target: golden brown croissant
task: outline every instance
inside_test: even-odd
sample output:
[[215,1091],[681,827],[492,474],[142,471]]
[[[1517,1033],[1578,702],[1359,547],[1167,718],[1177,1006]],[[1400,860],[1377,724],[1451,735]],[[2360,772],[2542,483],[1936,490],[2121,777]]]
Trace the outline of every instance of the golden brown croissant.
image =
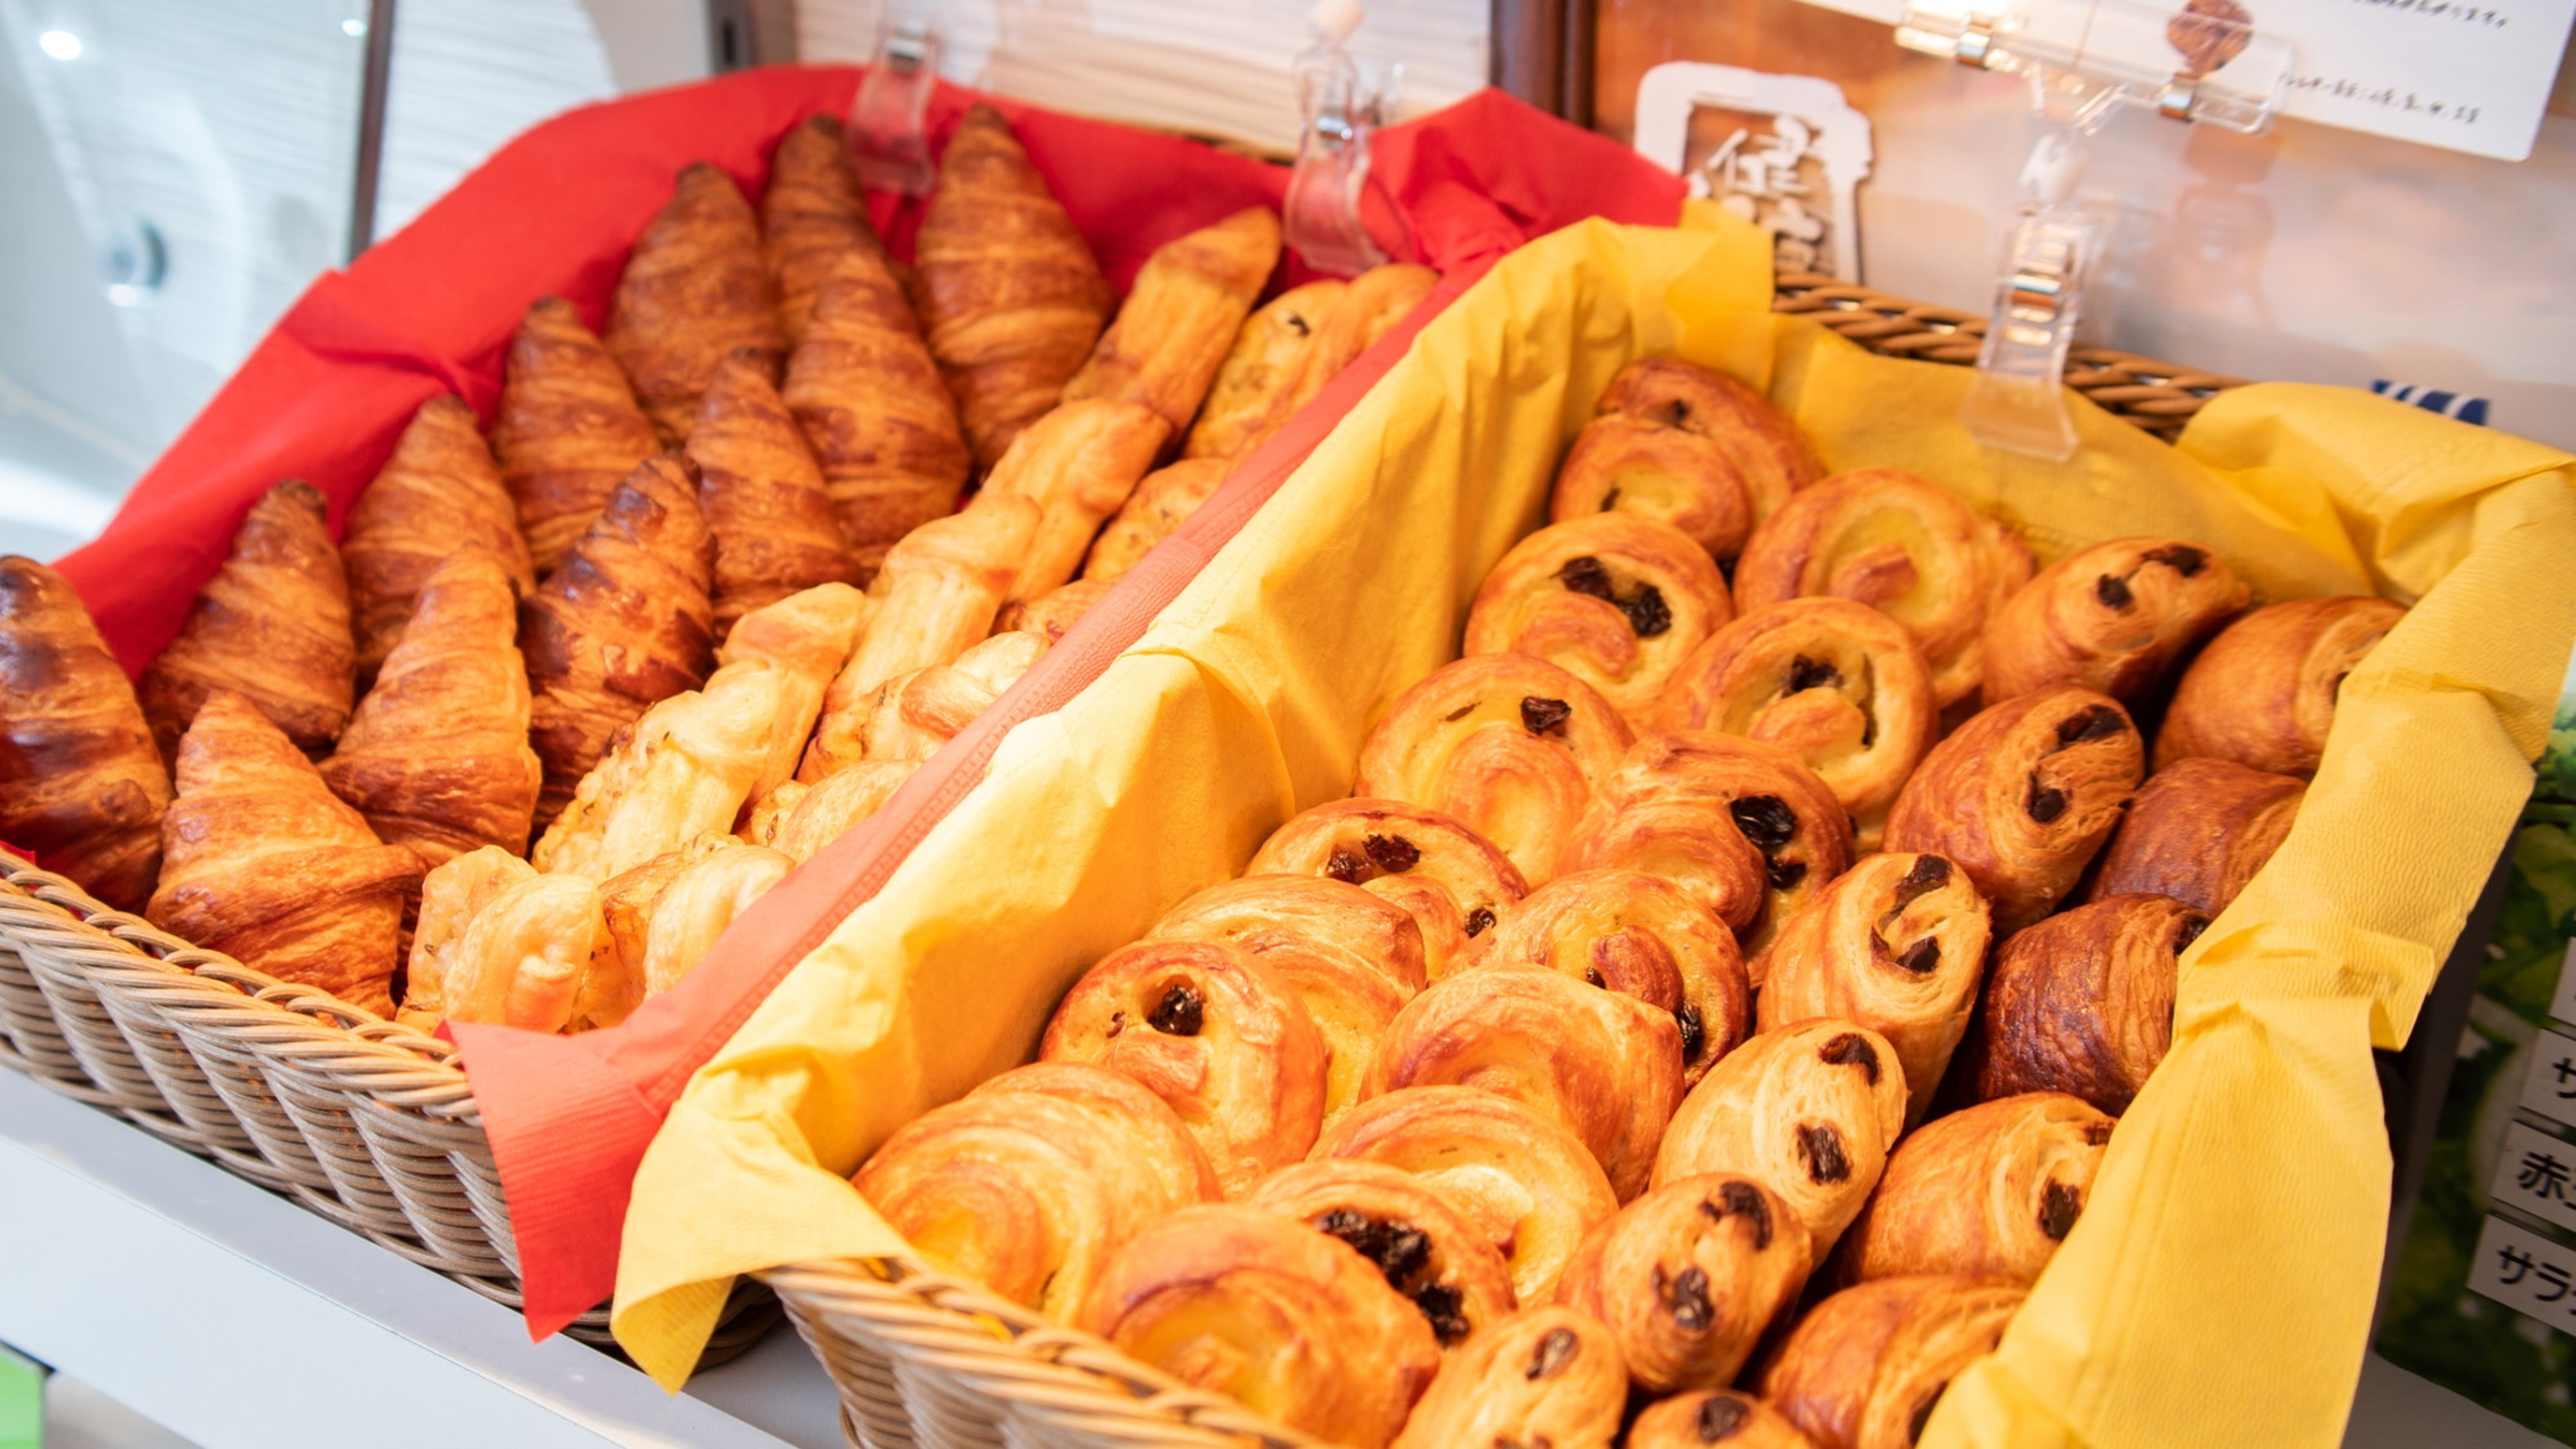
[[2158,771],[2141,788],[2102,854],[2087,900],[2146,892],[2175,898],[2211,916],[2223,911],[2286,839],[2304,799],[2306,783],[2295,777],[2266,773],[2215,757],[2188,757]]
[[916,242],[928,343],[959,403],[960,417],[976,463],[990,469],[1019,432],[1058,405],[1064,384],[1085,364],[1115,299],[1081,235],[1000,114],[980,103],[969,110],[949,142]]
[[1350,284],[1330,279],[1311,282],[1287,291],[1255,311],[1242,323],[1217,373],[1183,449],[1184,460],[1231,460],[1247,450],[1256,433],[1267,421],[1279,394],[1296,383],[1300,362],[1323,322]]
[[1444,1351],[1452,1349],[1507,1317],[1516,1307],[1507,1266],[1493,1244],[1440,1193],[1406,1171],[1369,1161],[1333,1159],[1292,1164],[1259,1181],[1243,1198],[1246,1205],[1286,1214],[1346,1243],[1376,1266],[1388,1284],[1420,1310]]
[[1081,1063],[1039,1063],[1004,1072],[956,1101],[927,1113],[888,1137],[855,1176],[857,1189],[928,1260],[1054,1319],[1070,1319],[1108,1262],[1138,1232],[1175,1209],[1216,1198],[1218,1183],[1192,1137],[1162,1100],[1117,1072]]
[[1133,568],[1154,546],[1173,533],[1213,496],[1229,475],[1233,460],[1215,457],[1191,457],[1146,474],[1092,544],[1081,571],[1083,580],[1113,581]]
[[1903,627],[1871,607],[1841,599],[1799,598],[1758,609],[1722,627],[1683,661],[1660,701],[1660,728],[1703,729],[1770,742],[1793,753],[1822,779],[1852,818],[1857,850],[1876,850],[1888,808],[1940,733],[1940,709],[1924,659]]
[[1473,603],[1465,633],[1464,653],[1519,652],[1555,663],[1596,689],[1635,726],[1650,722],[1663,689],[1690,652],[1733,615],[1724,580],[1705,551],[1667,523],[1623,513],[1592,514],[1535,531],[1503,556],[1486,578]]
[[428,871],[421,882],[421,897],[411,941],[398,1020],[418,1031],[433,1032],[447,1014],[446,987],[466,931],[476,916],[503,891],[536,875],[534,867],[501,846],[481,846],[453,857]]
[[661,448],[652,424],[638,406],[625,374],[569,301],[551,296],[533,303],[511,340],[491,440],[502,477],[513,500],[537,576],[550,575],[602,511],[619,483]]
[[133,910],[149,899],[161,860],[161,815],[172,799],[171,782],[133,688],[67,579],[29,558],[0,555],[0,840],[33,851],[44,868],[63,874],[113,909]]
[[155,925],[283,980],[315,988],[384,1017],[394,1013],[389,987],[397,964],[403,896],[419,886],[424,864],[408,847],[380,843],[359,813],[333,796],[316,769],[248,699],[220,688],[209,694],[181,747],[174,800],[163,820],[163,870],[145,914]]
[[569,803],[575,788],[607,751],[612,737],[653,703],[703,684],[711,664],[713,639],[710,599],[713,541],[696,501],[695,482],[684,459],[648,458],[612,495],[608,504],[559,567],[521,607],[520,640],[533,693],[531,740],[546,768],[537,821],[545,825]]
[[1753,527],[1783,506],[1794,492],[1822,477],[1822,468],[1797,428],[1759,393],[1730,377],[1669,357],[1648,357],[1624,367],[1598,402],[1599,415],[1581,431],[1562,465],[1552,494],[1551,520],[1558,523],[1613,510],[1659,520],[1674,526],[1719,560],[1735,558]]
[[1612,1449],[1629,1390],[1625,1366],[1607,1329],[1584,1315],[1551,1304],[1514,1315],[1452,1353],[1414,1409],[1393,1449],[1453,1449],[1457,1446],[1546,1445],[1553,1449]]
[[1439,275],[1426,266],[1391,262],[1371,269],[1352,280],[1322,315],[1313,337],[1297,357],[1293,375],[1274,391],[1267,414],[1242,438],[1238,452],[1249,452],[1274,435],[1340,373],[1423,302],[1438,283]]
[[1187,431],[1279,257],[1282,233],[1278,214],[1257,205],[1158,247],[1139,271],[1127,299],[1080,371],[1064,386],[1063,399],[1107,398],[1143,404],[1163,419],[1172,438]]
[[1852,1022],[1876,1032],[1894,1048],[1906,1079],[1909,1121],[1921,1121],[1965,1031],[1977,1000],[1991,928],[1987,905],[1966,874],[1940,855],[1892,853],[1870,857],[1828,885],[1809,908],[1783,927],[1766,952],[1757,1018],[1764,1032],[1819,1016]]
[[1961,726],[1928,754],[1891,809],[1882,844],[1890,852],[1936,852],[1963,869],[1990,904],[1997,934],[2009,934],[2042,917],[2072,890],[2085,867],[2113,831],[2142,774],[2143,743],[2124,709],[2107,696],[2070,685],[2029,694],[1989,707]]
[[1666,1128],[1652,1180],[1654,1186],[1709,1173],[1741,1173],[1772,1189],[1805,1227],[1820,1261],[1863,1207],[1905,1127],[1908,1093],[1901,1061],[1885,1037],[1854,1022],[1821,1017],[1762,1032],[1728,1055],[1689,1094]]
[[2154,744],[2158,769],[2197,755],[2219,758],[2275,774],[2312,777],[2320,760],[2342,682],[2404,615],[2404,607],[2373,596],[2346,596],[2288,602],[2254,610],[2220,632],[2185,671]]
[[672,198],[639,235],[615,292],[602,341],[632,382],[637,399],[666,444],[685,444],[698,420],[699,403],[723,360],[738,350],[751,349],[765,374],[774,377],[787,350],[762,252],[758,220],[731,176],[715,165],[700,161],[680,171]]
[[1795,1215],[1779,1196],[1752,1178],[1728,1173],[1679,1178],[1640,1197],[1588,1233],[1557,1287],[1556,1300],[1608,1325],[1637,1387],[1651,1394],[1731,1384],[1773,1322],[1793,1306],[1812,1267],[1812,1245]]
[[2042,570],[1990,618],[1984,639],[1988,666],[1981,697],[1989,704],[2065,684],[2096,690],[2136,707],[2161,689],[2180,658],[2242,610],[2250,600],[2250,590],[2214,553],[2197,544],[2167,538],[2126,538],[2085,548]]
[[1815,1449],[1815,1445],[1792,1421],[1758,1398],[1732,1389],[1694,1391],[1664,1399],[1641,1411],[1629,1431],[1623,1449],[1697,1449],[1701,1446],[1724,1443],[1732,1449]]
[[361,693],[370,684],[413,613],[415,597],[441,562],[469,545],[488,549],[521,598],[533,591],[536,579],[514,505],[468,406],[450,394],[423,403],[403,432],[389,460],[350,509],[341,545],[356,641],[357,680]]
[[1902,469],[1872,468],[1836,476],[1802,489],[1753,531],[1734,567],[1733,588],[1737,610],[1747,613],[1797,597],[1841,597],[1882,610],[1911,633],[1929,665],[1938,702],[1945,709],[1978,693],[1986,669],[1982,637],[1988,619],[2030,579],[2035,566],[2027,545],[1999,522],[1976,514],[1946,490]]
[[1291,819],[1270,837],[1246,868],[1246,875],[1321,875],[1366,889],[1406,909],[1421,930],[1428,976],[1435,981],[1450,971],[1471,942],[1499,923],[1527,890],[1518,872],[1498,849],[1449,815],[1393,800],[1361,798],[1320,805]]
[[485,845],[525,851],[544,770],[528,739],[531,697],[516,638],[517,610],[512,577],[490,550],[477,545],[452,554],[419,587],[416,610],[320,773],[336,794],[359,810],[383,842],[410,846],[429,867]]
[[1107,398],[1067,402],[1024,428],[988,475],[979,498],[1025,497],[1041,506],[1042,517],[1008,597],[1014,600],[1034,599],[1071,581],[1102,522],[1119,509],[1152,466],[1170,431],[1160,417],[1142,404]]
[[1723,924],[1669,880],[1635,871],[1597,870],[1563,875],[1529,895],[1494,932],[1482,939],[1477,965],[1530,965],[1567,974],[1633,997],[1674,1017],[1679,1032],[1685,1090],[1743,1040],[1751,1013],[1751,989],[1739,945]]
[[2041,1091],[1983,1103],[1934,1120],[1907,1138],[1890,1159],[1879,1188],[1851,1230],[1837,1267],[1845,1283],[1922,1274],[1993,1276],[2031,1284],[2073,1227],[2085,1204],[2115,1122],[2075,1096]]
[[918,761],[860,761],[815,785],[792,781],[780,785],[769,798],[776,805],[765,818],[757,812],[745,834],[752,843],[768,846],[801,864],[883,807],[918,767]]
[[790,350],[801,345],[818,298],[839,261],[850,252],[863,252],[883,262],[884,246],[874,230],[839,120],[818,112],[792,129],[778,142],[759,208],[763,258],[776,300],[779,332]]
[[309,756],[325,754],[347,723],[354,701],[354,650],[346,577],[328,532],[323,495],[306,483],[291,480],[274,486],[253,505],[233,538],[230,555],[193,601],[177,635],[144,672],[136,689],[165,762],[175,762],[179,742],[212,690],[228,690],[250,701]]
[[996,632],[1028,632],[1049,646],[1057,643],[1106,595],[1115,581],[1079,578],[1033,598],[1008,602],[997,612],[994,623]]
[[1048,646],[1043,636],[1021,630],[996,634],[960,654],[956,662],[894,677],[877,688],[856,738],[866,760],[927,760],[986,709],[1042,656]]
[[1569,1133],[1511,1098],[1466,1086],[1407,1088],[1368,1099],[1323,1133],[1311,1154],[1315,1160],[1356,1159],[1381,1163],[1412,1173],[1449,1199],[1491,1242],[1509,1265],[1516,1299],[1525,1304],[1545,1301],[1585,1232],[1617,1211],[1617,1200],[1595,1157]]
[[1761,1373],[1760,1393],[1805,1432],[1820,1449],[1912,1449],[1943,1393],[1956,1376],[1995,1347],[2022,1302],[2024,1288],[2010,1280],[1924,1276],[1884,1279],[1845,1289],[1812,1308],[1771,1355]]
[[550,1034],[601,1022],[587,1020],[585,1008],[617,1020],[628,1002],[627,976],[605,925],[599,884],[589,879],[564,874],[539,874],[503,887],[476,911],[447,957],[443,992],[445,1013],[450,1020],[499,1024]]
[[784,693],[770,729],[767,757],[748,797],[755,806],[794,774],[830,684],[845,665],[868,618],[870,604],[865,595],[845,583],[828,583],[798,592],[739,618],[716,655],[719,666],[757,660],[783,672]]
[[1112,1257],[1084,1299],[1076,1323],[1136,1359],[1195,1387],[1230,1395],[1270,1421],[1352,1449],[1383,1449],[1440,1365],[1439,1347],[1423,1317],[1355,1249],[1291,1217],[1232,1203],[1179,1208],[1143,1230]]
[[720,641],[742,614],[822,583],[850,583],[857,575],[818,467],[759,359],[746,351],[724,359],[705,392],[686,453],[699,469],[699,505],[715,542],[712,600],[714,632]]
[[1980,1018],[1980,1034],[1972,1057],[1974,1096],[1982,1101],[2040,1090],[2071,1093],[2114,1117],[2124,1113],[2170,1045],[2179,954],[2208,926],[2208,916],[2166,896],[2128,894],[2080,906],[2013,935],[1999,949]]

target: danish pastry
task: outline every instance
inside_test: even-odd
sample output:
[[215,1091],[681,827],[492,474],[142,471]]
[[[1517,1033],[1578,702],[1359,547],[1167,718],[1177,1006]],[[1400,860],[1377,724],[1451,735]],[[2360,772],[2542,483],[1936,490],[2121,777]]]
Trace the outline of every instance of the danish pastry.
[[2294,823],[2307,786],[2298,778],[2255,770],[2224,759],[2194,756],[2158,770],[2139,791],[2105,850],[2087,896],[2094,901],[2123,894],[2150,893],[2172,897],[2213,916],[2226,907],[2278,849]]
[[1561,1306],[1530,1308],[1481,1333],[1447,1359],[1407,1421],[1394,1449],[1458,1449],[1462,1446],[1547,1445],[1554,1449],[1610,1449],[1616,1441],[1629,1387],[1625,1366],[1608,1330],[1590,1318]]
[[504,890],[536,875],[535,868],[500,846],[483,846],[454,857],[427,872],[420,884],[420,900],[408,955],[404,988],[397,1017],[402,1024],[425,1033],[435,1031],[446,1015],[446,983],[464,935],[474,918]]
[[1768,1360],[1760,1376],[1760,1393],[1823,1449],[1908,1449],[1917,1442],[1949,1382],[1996,1346],[2025,1295],[2022,1286],[2005,1279],[1918,1276],[1876,1280],[1837,1292],[1809,1311]]
[[2182,656],[2242,610],[2250,600],[2250,589],[2213,552],[2195,543],[2167,538],[2127,538],[2085,548],[2042,570],[1991,617],[1986,633],[1987,670],[1982,697],[1989,705],[2043,689],[2070,685],[2095,690],[2135,707],[2158,691]]
[[1452,1350],[1511,1314],[1516,1305],[1506,1264],[1493,1244],[1440,1193],[1406,1171],[1369,1161],[1334,1159],[1293,1164],[1260,1181],[1242,1200],[1248,1205],[1286,1214],[1350,1245],[1376,1266],[1389,1284],[1420,1310],[1444,1351]]
[[1752,528],[1787,502],[1793,492],[1822,476],[1822,469],[1796,427],[1759,393],[1733,379],[1672,357],[1651,357],[1632,363],[1615,378],[1598,403],[1599,414],[1578,436],[1560,470],[1550,505],[1554,523],[1612,510],[1658,519],[1677,527],[1717,559],[1735,558]]
[[1421,305],[1437,285],[1440,276],[1428,267],[1407,263],[1387,263],[1369,269],[1347,283],[1315,322],[1313,335],[1298,352],[1293,369],[1271,392],[1268,410],[1237,439],[1236,454],[1248,453],[1276,434],[1336,377]]
[[2151,894],[2109,897],[2050,918],[2003,941],[1985,997],[1973,1081],[1979,1100],[2046,1091],[2071,1093],[2114,1117],[2123,1113],[2170,1046],[2179,954],[2207,927],[2209,918],[2181,901]]
[[793,781],[780,785],[755,813],[744,836],[753,843],[765,845],[799,863],[809,859],[886,805],[896,791],[918,767],[918,761],[869,760],[844,768],[816,785]]
[[1724,1442],[1731,1449],[1814,1449],[1814,1443],[1791,1421],[1762,1400],[1729,1388],[1678,1394],[1651,1405],[1638,1415],[1624,1443],[1624,1449],[1695,1449]]
[[1359,886],[1404,908],[1414,919],[1422,936],[1427,974],[1434,980],[1448,973],[1470,942],[1494,928],[1527,892],[1521,876],[1501,852],[1450,815],[1393,800],[1364,798],[1327,803],[1293,817],[1267,840],[1245,870],[1248,876],[1275,874],[1320,875]]
[[1771,1188],[1805,1227],[1821,1262],[1876,1187],[1906,1123],[1908,1091],[1900,1060],[1886,1037],[1850,1021],[1821,1018],[1762,1032],[1728,1055],[1687,1097],[1665,1130],[1652,1182],[1659,1187],[1684,1178],[1719,1172],[1746,1175]]
[[1877,1192],[1850,1231],[1837,1266],[1844,1283],[1929,1273],[2000,1277],[2031,1284],[2081,1215],[2114,1124],[2113,1119],[2066,1093],[2041,1092],[2001,1098],[1943,1116],[1907,1137],[1890,1159]]
[[1092,544],[1081,573],[1085,580],[1115,580],[1140,562],[1146,553],[1175,531],[1212,497],[1230,474],[1230,459],[1191,457],[1146,474]]
[[1775,1319],[1794,1304],[1811,1270],[1811,1244],[1796,1216],[1774,1192],[1747,1176],[1716,1174],[1678,1179],[1646,1194],[1588,1232],[1559,1285],[1556,1300],[1609,1326],[1636,1386],[1650,1394],[1726,1386],[1733,1381]]
[[2154,744],[2158,769],[2195,755],[2220,758],[2274,774],[2312,777],[2320,761],[2342,682],[2406,613],[2398,604],[2365,595],[2291,601],[2254,610],[2220,632],[2185,671]]
[[1112,581],[1079,578],[1033,598],[1008,602],[997,612],[994,623],[996,632],[1026,632],[1051,646],[1061,640],[1108,592]]
[[537,874],[501,888],[475,913],[447,957],[442,991],[446,1015],[452,1020],[504,1025],[545,1034],[617,1020],[633,999],[629,979],[606,927],[598,883],[573,874]]
[[1515,652],[1553,662],[1598,691],[1634,725],[1649,718],[1663,689],[1686,656],[1733,614],[1724,581],[1706,551],[1667,523],[1626,513],[1595,513],[1537,530],[1505,554],[1485,579],[1471,606],[1462,652],[1470,655]]
[[1243,453],[1270,415],[1278,396],[1296,381],[1301,360],[1326,317],[1349,288],[1348,282],[1326,279],[1290,289],[1252,313],[1241,325],[1206,397],[1183,450],[1184,460],[1229,460]]

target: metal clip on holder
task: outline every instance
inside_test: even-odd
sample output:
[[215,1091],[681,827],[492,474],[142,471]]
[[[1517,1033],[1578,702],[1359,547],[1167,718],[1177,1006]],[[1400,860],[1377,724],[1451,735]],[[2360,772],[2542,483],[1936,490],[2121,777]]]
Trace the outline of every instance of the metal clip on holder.
[[1320,0],[1308,17],[1319,38],[1295,58],[1293,73],[1302,116],[1300,141],[1284,204],[1284,238],[1315,271],[1346,277],[1387,262],[1388,256],[1367,233],[1360,209],[1370,165],[1370,138],[1391,109],[1403,68],[1393,65],[1382,82],[1370,78],[1344,44],[1365,16],[1360,0]]
[[867,187],[918,196],[930,193],[936,172],[930,157],[925,117],[928,101],[935,87],[942,42],[931,16],[896,4],[886,7],[874,60],[851,107],[847,127],[855,168]]

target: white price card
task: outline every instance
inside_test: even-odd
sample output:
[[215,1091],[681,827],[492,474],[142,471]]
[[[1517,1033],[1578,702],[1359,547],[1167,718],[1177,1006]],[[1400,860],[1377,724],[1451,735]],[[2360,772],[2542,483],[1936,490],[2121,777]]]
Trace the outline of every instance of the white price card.
[[2516,1122],[2508,1127],[2490,1194],[2492,1202],[2511,1207],[2559,1227],[2576,1230],[2576,1145]]
[[2524,1082],[2521,1105],[2526,1110],[2563,1125],[2576,1127],[2576,1038],[2543,1029],[2529,1048],[2531,1059]]
[[2470,1269],[2468,1288],[2560,1332],[2576,1334],[2576,1253],[2538,1232],[2492,1214],[2486,1219]]

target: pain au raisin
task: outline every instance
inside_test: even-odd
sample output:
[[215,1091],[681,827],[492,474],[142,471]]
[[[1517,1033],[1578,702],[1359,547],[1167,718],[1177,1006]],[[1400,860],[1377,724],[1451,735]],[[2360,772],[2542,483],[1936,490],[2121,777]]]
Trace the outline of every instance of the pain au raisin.
[[1704,1444],[1716,1444],[1735,1437],[1752,1416],[1752,1410],[1748,1402],[1721,1391],[1702,1402],[1694,1427],[1699,1441]]
[[1703,1015],[1696,1005],[1685,1002],[1676,1009],[1676,1020],[1680,1035],[1683,1059],[1686,1065],[1699,1061],[1706,1044],[1706,1033]]
[[1721,1221],[1730,1216],[1741,1216],[1750,1219],[1754,1237],[1756,1251],[1768,1249],[1773,1235],[1773,1225],[1770,1211],[1761,1191],[1749,1182],[1734,1180],[1722,1183],[1715,1198],[1704,1198],[1700,1206],[1701,1212],[1713,1221]]
[[1943,856],[1927,854],[1920,857],[1895,886],[1894,904],[1899,910],[1923,896],[1948,884],[1952,875],[1952,864]]
[[1696,1266],[1687,1267],[1677,1274],[1668,1274],[1660,1262],[1653,1266],[1653,1287],[1657,1301],[1663,1306],[1677,1327],[1689,1333],[1706,1329],[1714,1319],[1714,1310],[1708,1294],[1709,1285],[1706,1271]]
[[2121,733],[2128,723],[2119,710],[2104,705],[2092,705],[2060,722],[2055,732],[2060,747],[2102,739]]
[[1471,939],[1479,936],[1494,925],[1496,921],[1495,913],[1491,909],[1479,906],[1468,913],[1463,924],[1464,935]]
[[1652,585],[1643,585],[1627,599],[1618,601],[1618,606],[1626,616],[1634,633],[1641,638],[1652,638],[1660,635],[1672,627],[1670,610],[1659,589]]
[[1784,801],[1777,796],[1757,795],[1738,798],[1729,804],[1730,815],[1745,838],[1759,849],[1768,852],[1787,844],[1797,829],[1797,817]]
[[2143,561],[2160,563],[2170,567],[2185,578],[2195,577],[2208,563],[2208,555],[2200,549],[2184,545],[2169,545],[2148,552],[2142,556]]
[[1527,1380],[1536,1381],[1554,1376],[1573,1360],[1581,1346],[1578,1336],[1570,1329],[1559,1327],[1548,1332],[1539,1342],[1524,1375]]
[[2060,789],[2043,783],[2034,775],[2030,780],[2025,806],[2026,812],[2031,819],[2042,824],[2052,823],[2064,814],[2069,802],[2067,795]]
[[1569,591],[1615,603],[1614,588],[1608,571],[1597,558],[1586,555],[1568,560],[1558,571],[1558,579]]
[[1937,939],[1927,936],[1913,943],[1895,956],[1896,965],[1907,971],[1919,975],[1926,974],[1936,969],[1940,962],[1940,946]]

